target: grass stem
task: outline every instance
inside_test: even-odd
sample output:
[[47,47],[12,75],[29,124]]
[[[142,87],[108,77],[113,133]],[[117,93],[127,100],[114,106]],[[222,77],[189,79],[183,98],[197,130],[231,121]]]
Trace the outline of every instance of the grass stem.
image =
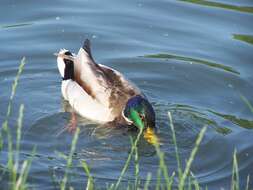
[[182,178],[180,179],[178,188],[179,190],[183,190],[185,185],[185,181],[189,173],[191,165],[193,161],[198,150],[200,144],[203,138],[207,128],[206,126],[204,127],[203,127],[199,134],[195,144],[195,146],[192,151],[188,160],[186,164],[186,167],[182,175]]
[[66,189],[66,185],[68,180],[68,176],[69,170],[72,164],[73,155],[75,151],[76,145],[78,140],[79,132],[80,134],[80,130],[81,129],[77,128],[74,135],[71,146],[70,152],[68,156],[66,170],[65,168],[65,173],[62,181],[61,182],[60,188],[61,190],[65,190]]
[[173,122],[171,112],[168,112],[169,121],[171,128],[172,132],[172,136],[175,149],[175,154],[177,162],[178,173],[179,179],[180,180],[182,176],[182,172],[181,163],[179,155],[178,148],[177,144],[175,131]]
[[135,150],[135,148],[137,145],[143,132],[143,131],[142,127],[139,131],[139,132],[136,139],[133,144],[133,146],[132,146],[129,154],[125,164],[118,179],[114,188],[114,189],[118,189],[118,188],[123,177],[125,173],[126,172],[130,162],[133,154]]

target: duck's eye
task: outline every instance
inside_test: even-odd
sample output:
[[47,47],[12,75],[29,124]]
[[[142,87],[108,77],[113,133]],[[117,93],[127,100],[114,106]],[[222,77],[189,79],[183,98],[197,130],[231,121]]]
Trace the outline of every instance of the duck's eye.
[[139,118],[140,117],[143,122],[145,117],[143,114],[139,114]]

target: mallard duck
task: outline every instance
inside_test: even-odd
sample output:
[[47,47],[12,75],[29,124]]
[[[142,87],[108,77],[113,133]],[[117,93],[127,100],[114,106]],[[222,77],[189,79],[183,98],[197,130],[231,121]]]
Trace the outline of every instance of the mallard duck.
[[144,94],[134,85],[129,81],[119,72],[107,66],[95,62],[91,53],[90,42],[87,38],[77,54],[76,55],[65,49],[60,50],[57,56],[57,65],[62,78],[61,91],[64,98],[72,106],[73,110],[83,117],[101,123],[110,123],[112,122],[121,125],[135,126],[139,129],[143,129],[148,127],[155,128],[155,113],[153,108]]

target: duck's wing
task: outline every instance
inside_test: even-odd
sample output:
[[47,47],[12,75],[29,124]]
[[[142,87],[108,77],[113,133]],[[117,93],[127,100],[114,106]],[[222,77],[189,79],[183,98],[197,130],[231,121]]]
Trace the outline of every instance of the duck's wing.
[[96,63],[93,58],[91,53],[89,40],[85,40],[83,47],[79,51],[74,62],[74,75],[76,82],[92,97],[96,99],[100,102],[109,107],[118,107],[116,106],[122,107],[121,105],[126,103],[129,98],[135,95],[140,94],[140,90],[132,84],[127,80],[126,80],[122,74],[115,70],[109,67]]
[[87,39],[84,43],[83,47],[81,47],[74,61],[74,77],[76,82],[93,98],[99,100],[103,103],[106,103],[105,100],[108,99],[109,94],[107,82],[102,69],[100,67],[93,59],[90,50],[90,43]]
[[130,98],[136,95],[142,95],[142,94],[138,87],[137,87],[123,76],[121,73],[107,66],[105,66],[101,64],[99,64],[100,67],[103,71],[107,77],[108,82],[110,86],[110,95],[108,98],[109,106],[112,110],[112,113],[116,115],[121,115],[121,113],[125,106],[129,98]]

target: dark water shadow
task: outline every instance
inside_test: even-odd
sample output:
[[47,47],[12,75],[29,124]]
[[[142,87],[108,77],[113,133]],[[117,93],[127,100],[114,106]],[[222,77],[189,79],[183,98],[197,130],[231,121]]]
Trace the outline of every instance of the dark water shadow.
[[233,115],[219,113],[211,110],[207,110],[211,113],[222,118],[231,122],[234,124],[235,124],[240,127],[247,129],[253,129],[253,122],[252,120],[242,119],[244,118],[239,118]]
[[253,7],[247,6],[240,6],[228,4],[217,2],[208,1],[204,0],[177,0],[179,1],[195,4],[211,7],[221,8],[229,10],[237,11],[240,12],[253,13]]
[[240,75],[240,72],[239,72],[233,68],[232,67],[217,63],[209,61],[196,58],[194,58],[183,56],[171,54],[165,53],[162,53],[158,54],[144,55],[143,57],[147,58],[151,58],[166,59],[166,60],[171,59],[183,61],[188,62],[191,64],[200,64],[208,66],[213,68],[220,69],[224,71],[226,71],[235,74]]
[[251,45],[253,45],[253,35],[249,35],[239,34],[233,34],[233,39],[241,41],[247,43]]
[[216,132],[221,133],[219,134],[226,135],[232,133],[232,129],[227,126],[229,125],[223,126],[222,127],[219,123],[218,125],[217,119],[213,117],[215,116],[224,121],[228,121],[237,126],[246,129],[253,129],[253,120],[243,119],[245,118],[240,118],[237,116],[229,114],[219,113],[219,112],[208,109],[202,109],[187,105],[178,104],[174,104],[169,107],[169,110],[173,112],[186,112],[188,116],[192,117],[192,121],[202,121],[202,123],[214,128]]
[[212,128],[218,133],[223,135],[227,135],[231,133],[232,131],[232,130],[225,126],[222,126],[217,123],[216,120],[211,117],[205,110],[200,110],[202,109],[198,108],[192,106],[180,104],[174,104],[169,107],[169,111],[173,113],[174,113],[174,115],[184,114],[184,118],[188,120],[192,120],[190,121],[196,124],[199,123],[203,124],[199,126],[208,126]]
[[0,26],[0,28],[4,29],[11,28],[15,28],[29,26],[34,24],[32,23],[17,23],[17,24],[3,25]]

